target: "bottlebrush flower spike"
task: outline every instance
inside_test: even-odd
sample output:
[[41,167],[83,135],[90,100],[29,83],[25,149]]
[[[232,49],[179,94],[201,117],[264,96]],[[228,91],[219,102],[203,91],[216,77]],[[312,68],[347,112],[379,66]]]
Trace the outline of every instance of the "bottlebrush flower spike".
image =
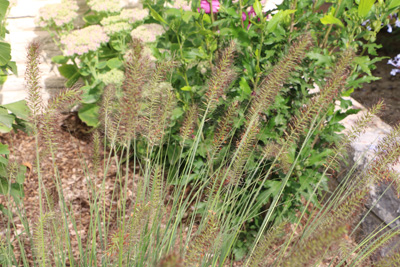
[[206,104],[209,108],[210,112],[215,109],[218,103],[220,98],[225,96],[225,91],[235,79],[237,76],[237,74],[233,68],[234,60],[236,49],[236,45],[234,41],[231,41],[219,57],[216,65],[212,67],[211,72],[212,73],[208,83],[208,90],[205,95],[206,95]]
[[40,54],[39,49],[39,43],[33,42],[28,45],[27,50],[27,59],[25,77],[26,87],[28,91],[27,105],[31,112],[32,113],[31,120],[36,126],[39,121],[39,117],[43,111],[43,101],[41,92],[42,88],[41,89],[39,78],[40,80],[40,72],[39,67],[40,63],[39,58]]
[[264,78],[254,96],[252,102],[250,109],[250,113],[253,115],[257,115],[261,112],[266,111],[269,107],[275,100],[276,97],[289,77],[291,73],[295,68],[301,62],[305,56],[306,52],[313,44],[312,39],[310,34],[305,34],[300,36],[296,42],[290,47],[289,51],[286,56],[275,65],[269,74]]
[[219,232],[219,223],[218,218],[215,212],[209,211],[206,219],[206,224],[201,232],[196,234],[196,236],[190,241],[189,247],[184,260],[186,266],[201,266],[203,259],[208,255],[206,255],[212,248],[215,244],[216,238]]
[[196,127],[198,122],[198,106],[194,103],[189,109],[187,113],[180,129],[180,133],[182,140],[183,145],[185,141],[186,140],[190,137],[190,135],[194,133]]
[[238,101],[234,101],[230,106],[223,117],[218,124],[217,129],[214,135],[214,137],[212,151],[211,155],[215,156],[216,153],[221,149],[223,144],[228,140],[231,133],[233,121],[238,111],[239,103]]

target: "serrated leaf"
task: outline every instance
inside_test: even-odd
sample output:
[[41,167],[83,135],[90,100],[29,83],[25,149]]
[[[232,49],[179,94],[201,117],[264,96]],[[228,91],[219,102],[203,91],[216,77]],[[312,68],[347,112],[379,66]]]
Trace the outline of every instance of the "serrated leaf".
[[338,25],[343,28],[344,26],[342,22],[337,18],[330,14],[326,15],[322,18],[320,19],[321,23],[325,25],[327,24],[331,24]]

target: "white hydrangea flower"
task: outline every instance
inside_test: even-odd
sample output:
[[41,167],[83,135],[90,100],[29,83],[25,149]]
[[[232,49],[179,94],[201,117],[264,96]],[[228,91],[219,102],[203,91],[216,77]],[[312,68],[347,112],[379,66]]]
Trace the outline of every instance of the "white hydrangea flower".
[[74,21],[78,16],[77,11],[79,8],[77,4],[71,1],[67,0],[63,0],[60,4],[50,4],[43,7],[39,9],[39,14],[35,21],[38,26],[43,27],[50,26],[54,23],[56,26],[60,27],[66,24]]
[[264,0],[260,2],[263,6],[262,12],[274,11],[271,13],[276,13],[277,6],[283,3],[283,0]]
[[111,69],[111,70],[105,73],[101,74],[98,75],[98,79],[104,83],[106,85],[113,84],[119,86],[121,86],[125,79],[125,77],[124,72],[118,69]]
[[132,39],[133,38],[139,39],[145,43],[150,42],[155,42],[157,37],[165,32],[164,28],[159,24],[152,23],[154,24],[144,24],[138,27],[131,32]]
[[120,0],[89,0],[88,3],[87,3],[90,8],[95,11],[100,12],[114,13],[121,12],[122,6]]
[[60,42],[65,46],[64,54],[67,56],[71,56],[75,54],[82,55],[91,51],[95,51],[100,48],[101,44],[109,42],[109,38],[102,27],[98,25],[93,25],[82,29],[73,31],[65,36],[62,36]]

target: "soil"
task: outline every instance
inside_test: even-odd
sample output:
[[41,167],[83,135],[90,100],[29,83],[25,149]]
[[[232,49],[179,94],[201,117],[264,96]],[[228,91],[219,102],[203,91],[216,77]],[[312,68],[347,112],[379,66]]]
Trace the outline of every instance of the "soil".
[[356,89],[354,93],[351,96],[363,105],[368,108],[377,103],[381,99],[385,102],[386,108],[379,116],[382,120],[392,126],[397,125],[400,121],[400,74],[391,77],[390,72],[395,67],[386,63],[389,58],[393,58],[400,53],[400,29],[398,29],[392,33],[383,32],[378,35],[378,43],[383,46],[378,51],[378,57],[389,57],[384,59],[376,64],[377,68],[372,71],[373,76],[381,77],[381,79],[364,85],[362,88]]

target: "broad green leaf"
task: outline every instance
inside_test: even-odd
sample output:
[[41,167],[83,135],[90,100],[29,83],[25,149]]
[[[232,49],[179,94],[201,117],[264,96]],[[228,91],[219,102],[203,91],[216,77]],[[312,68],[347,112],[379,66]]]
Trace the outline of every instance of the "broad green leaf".
[[252,91],[251,90],[251,89],[246,80],[244,77],[242,77],[239,83],[241,89],[245,94],[246,95],[250,95]]
[[7,64],[11,59],[11,47],[9,43],[0,41],[0,66],[3,66]]
[[169,24],[163,19],[161,15],[156,12],[151,6],[149,6],[150,12],[154,19],[158,21],[167,25]]
[[198,18],[200,14],[196,12],[188,11],[184,12],[184,13],[182,17],[183,21],[185,21],[187,24],[191,18],[194,17],[195,17],[196,20]]
[[28,120],[30,115],[30,111],[26,104],[26,102],[25,100],[21,100],[16,102],[4,105],[2,106],[4,107],[10,111],[18,117],[25,120]]
[[59,64],[66,64],[68,62],[69,58],[62,55],[58,55],[56,56],[55,56],[51,58],[52,62]]
[[6,13],[9,6],[9,1],[7,0],[0,0],[0,21],[4,19]]
[[368,13],[371,9],[374,4],[375,0],[360,0],[360,3],[358,7],[358,15],[363,18],[367,16]]
[[326,15],[322,18],[320,19],[321,23],[325,25],[328,24],[333,24],[341,26],[339,27],[344,27],[343,23],[337,18],[329,14],[327,15]]
[[15,117],[11,115],[7,115],[1,114],[0,117],[0,124],[1,124],[6,127],[8,128],[12,128],[12,125],[15,119]]
[[99,106],[95,104],[86,104],[88,105],[83,105],[83,106],[78,112],[78,114],[79,118],[89,126],[95,127],[98,125],[99,121],[98,117],[99,115]]
[[256,0],[254,4],[253,5],[254,10],[256,14],[259,18],[262,18],[263,16],[262,12],[262,8],[261,4],[259,0]]
[[268,23],[267,26],[267,31],[270,32],[274,31],[279,23],[283,20],[288,16],[296,11],[297,10],[280,10],[279,12],[274,15]]
[[400,0],[392,0],[389,5],[388,8],[391,9],[396,8],[400,6]]
[[97,69],[102,69],[106,67],[107,65],[107,61],[103,61],[99,62],[96,66]]
[[111,69],[115,69],[121,67],[123,64],[124,63],[117,58],[113,58],[107,61],[107,66]]
[[65,64],[63,65],[58,67],[58,69],[61,75],[66,78],[68,79],[70,78],[78,72],[75,66],[70,64]]
[[86,15],[88,16],[84,16],[83,19],[86,23],[91,24],[89,25],[99,24],[100,22],[104,17],[105,16],[99,15]]
[[67,88],[71,88],[79,79],[81,76],[82,75],[78,72],[76,72],[73,76],[68,79],[68,80],[65,84],[65,85]]
[[2,155],[6,155],[10,153],[9,148],[8,150],[8,145],[2,144],[0,142],[0,154]]
[[15,61],[11,61],[7,63],[8,69],[10,69],[13,74],[17,76],[18,76],[18,71],[17,66]]

